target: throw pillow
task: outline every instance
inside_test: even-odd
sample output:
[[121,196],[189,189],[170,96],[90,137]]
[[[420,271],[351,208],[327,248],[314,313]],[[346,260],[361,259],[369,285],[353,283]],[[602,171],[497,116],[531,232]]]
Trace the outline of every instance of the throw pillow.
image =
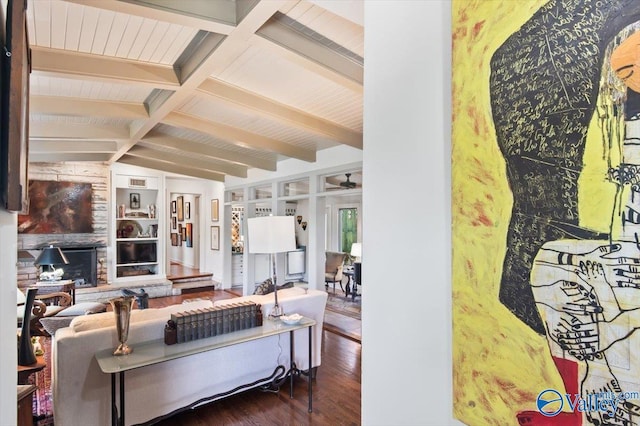
[[[256,287],[253,294],[256,295],[262,295],[269,294],[274,292],[274,287],[271,278],[269,278],[257,286]],[[293,282],[288,282],[282,285],[277,286],[278,290],[289,288],[293,288],[294,284]]]
[[273,292],[273,283],[271,278],[268,278],[256,287],[253,294],[256,295],[262,295],[267,294],[271,292]]

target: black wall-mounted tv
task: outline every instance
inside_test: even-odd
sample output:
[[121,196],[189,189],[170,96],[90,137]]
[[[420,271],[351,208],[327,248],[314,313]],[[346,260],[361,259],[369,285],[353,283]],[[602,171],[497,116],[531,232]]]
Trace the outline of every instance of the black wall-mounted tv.
[[5,48],[2,52],[0,81],[2,92],[2,96],[0,100],[0,207],[6,210],[24,213],[28,213],[28,170],[29,76],[31,69],[30,52],[27,33],[26,20],[27,0],[8,0],[3,44]]
[[145,263],[153,263],[157,262],[156,243],[134,242],[117,242],[117,263],[120,264]]

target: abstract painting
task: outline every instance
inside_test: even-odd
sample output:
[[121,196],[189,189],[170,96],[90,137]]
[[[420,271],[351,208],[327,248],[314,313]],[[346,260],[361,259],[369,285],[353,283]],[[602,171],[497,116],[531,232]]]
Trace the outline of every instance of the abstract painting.
[[29,213],[25,215],[18,215],[18,233],[29,234],[58,234],[81,233],[93,233],[92,196],[92,187],[90,183],[29,180],[29,196],[30,202]]
[[452,4],[453,58],[452,197],[453,243],[453,375],[455,416],[467,424],[576,425],[640,425],[640,351],[640,242],[640,2],[631,0],[528,0],[508,2],[454,0]]

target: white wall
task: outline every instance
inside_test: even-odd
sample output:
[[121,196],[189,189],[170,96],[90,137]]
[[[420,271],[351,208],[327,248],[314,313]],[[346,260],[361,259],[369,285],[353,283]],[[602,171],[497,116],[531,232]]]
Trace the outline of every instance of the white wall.
[[[363,300],[362,399],[362,423],[366,425],[442,425],[459,423],[452,419],[451,349],[450,192],[450,3],[444,0],[426,1],[365,1],[365,73],[363,185],[363,284],[366,288],[366,296]],[[396,220],[391,227],[388,218],[397,217],[397,208],[410,202],[412,214],[405,220]],[[392,175],[414,184],[399,185]]]
[[17,357],[16,328],[16,303],[17,281],[17,215],[0,210],[0,340],[2,347],[2,352],[0,366],[0,425],[10,425],[16,423],[16,408],[17,404],[16,389],[17,378],[16,374]]

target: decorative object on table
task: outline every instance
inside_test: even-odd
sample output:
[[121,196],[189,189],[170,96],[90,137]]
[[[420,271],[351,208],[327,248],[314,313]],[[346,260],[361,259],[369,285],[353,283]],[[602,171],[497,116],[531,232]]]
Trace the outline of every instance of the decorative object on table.
[[30,338],[33,346],[34,355],[39,356],[45,355],[44,354],[44,350],[42,345],[40,341],[40,336],[34,336]]
[[220,248],[220,230],[219,226],[212,226],[211,229],[211,249],[214,250],[219,250]]
[[138,292],[128,289],[124,289],[120,291],[125,297],[129,296],[135,299],[139,309],[148,309],[148,304],[149,295],[143,288]]
[[182,196],[178,196],[176,201],[177,203],[177,220],[179,221],[183,221],[184,219],[184,197]]
[[277,291],[276,254],[296,250],[295,233],[295,225],[293,216],[266,216],[264,217],[248,218],[248,230],[249,236],[248,245],[249,253],[258,254],[269,254],[270,266],[272,270],[275,304],[268,316],[273,319],[277,318],[285,314],[278,302]]
[[[34,263],[37,266],[42,266],[43,270],[39,276],[40,281],[56,281],[61,279],[64,274],[63,268],[55,268],[56,265],[65,265],[69,263],[66,257],[59,247],[55,247],[51,245],[42,250]],[[43,269],[46,265],[50,268],[46,271]]]
[[119,345],[112,354],[118,356],[130,354],[133,350],[127,343],[130,321],[130,317],[133,306],[134,298],[131,296],[124,296],[109,300],[116,318],[116,328]]
[[130,193],[130,197],[129,195],[130,201],[130,208],[133,209],[139,209],[140,207],[140,194],[138,193]]
[[125,204],[121,204],[118,208],[118,218],[125,218],[126,216],[126,206]]
[[118,234],[122,238],[134,238],[143,233],[142,226],[135,220],[125,220],[118,222]]
[[157,210],[156,204],[150,204],[148,207],[148,214],[150,219],[154,219],[156,218]]
[[158,234],[157,233],[158,229],[158,225],[157,224],[153,224],[149,226],[149,233],[150,237],[155,238],[157,238]]
[[219,220],[219,200],[217,199],[212,199],[211,202],[211,221],[216,222]]
[[31,314],[34,302],[37,292],[37,288],[29,288],[27,291],[23,317],[19,342],[18,353],[18,364],[24,366],[36,364],[37,360],[35,355],[30,333]]
[[289,325],[293,325],[297,324],[302,320],[303,316],[299,314],[295,313],[295,314],[281,316],[280,318],[284,323]]
[[242,302],[226,306],[205,308],[172,314],[165,327],[164,342],[168,345],[192,341],[256,327],[262,325],[262,315],[260,305],[253,302]]

